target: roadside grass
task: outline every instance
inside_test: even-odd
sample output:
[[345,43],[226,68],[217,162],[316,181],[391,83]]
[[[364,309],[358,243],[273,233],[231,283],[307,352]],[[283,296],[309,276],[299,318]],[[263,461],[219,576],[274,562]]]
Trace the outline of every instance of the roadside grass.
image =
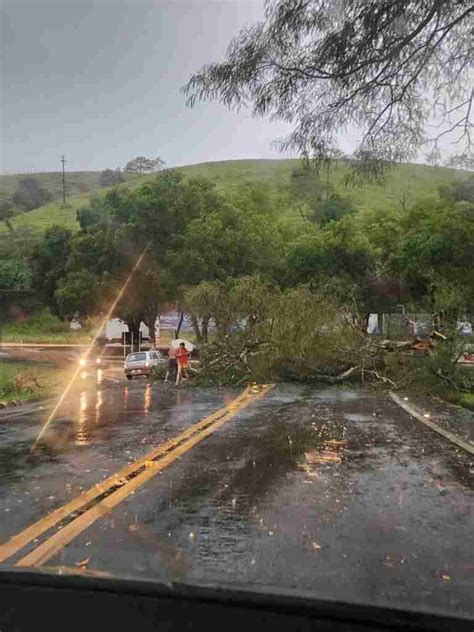
[[24,361],[6,361],[2,360],[0,364],[0,406],[33,399],[41,399],[53,395],[60,390],[64,383],[65,373],[46,364],[35,363]]
[[464,407],[465,408],[474,411],[474,393],[458,391],[445,385],[440,386],[438,385],[431,390],[425,389],[426,394],[430,395],[434,394],[441,399],[449,403]]
[[[4,343],[46,343],[85,344],[91,342],[97,330],[101,325],[101,317],[93,318],[79,331],[70,330],[70,323],[62,321],[45,309],[40,312],[31,314],[22,321],[10,321],[4,325],[1,338]],[[162,328],[156,342],[160,345],[169,345],[175,337],[175,330]],[[182,331],[179,337],[196,344],[196,337],[193,331]]]
[[63,322],[46,310],[45,311],[31,315],[23,321],[12,321],[6,324],[3,329],[2,338],[4,343],[12,342],[17,343],[86,343],[91,341],[98,323],[94,322],[78,331],[74,331],[70,329],[69,322]]
[[[71,330],[68,322],[64,322],[46,310],[39,313],[32,314],[22,321],[11,321],[4,325],[2,339],[4,343],[32,343],[83,344],[91,342],[100,324],[100,318],[91,319],[88,324],[78,331]],[[175,337],[174,329],[166,329],[162,328],[156,341],[157,345],[169,345]],[[196,337],[194,332],[186,331],[181,333],[179,337],[196,344]]]
[[469,409],[474,411],[474,393],[462,393],[460,396],[460,402],[462,406]]
[[[454,180],[469,177],[467,171],[413,164],[403,164],[391,170],[384,185],[368,184],[358,187],[346,187],[344,181],[349,169],[342,163],[337,163],[330,171],[330,181],[336,192],[350,199],[360,209],[380,209],[397,206],[437,195],[438,187]],[[242,160],[211,162],[176,167],[186,178],[203,177],[213,181],[219,191],[230,194],[246,183],[268,183],[271,193],[278,195],[289,181],[292,172],[301,162],[296,159],[282,159],[280,160]],[[28,228],[41,233],[51,225],[58,224],[74,230],[78,228],[76,214],[78,209],[87,204],[91,194],[103,195],[110,189],[98,187],[99,172],[78,172],[66,175],[71,183],[70,193],[75,192],[71,184],[77,179],[77,194],[68,196],[68,206],[63,209],[61,201],[57,200],[32,211],[15,216],[10,220],[14,228]],[[57,187],[61,184],[57,173],[32,174],[46,188]],[[0,196],[14,189],[20,176],[0,176]],[[134,174],[126,174],[126,183],[118,186],[135,187],[155,176],[146,176],[140,177]],[[0,234],[9,231],[3,221],[0,225]],[[289,209],[286,213],[291,217],[294,213],[294,209]],[[324,181],[326,175],[321,174]]]

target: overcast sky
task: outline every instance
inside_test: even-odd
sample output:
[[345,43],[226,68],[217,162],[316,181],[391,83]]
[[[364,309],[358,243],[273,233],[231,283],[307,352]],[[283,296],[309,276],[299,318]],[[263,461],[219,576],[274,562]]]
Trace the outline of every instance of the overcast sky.
[[287,133],[285,125],[254,118],[247,112],[230,112],[218,103],[203,103],[192,109],[187,108],[180,88],[202,64],[221,59],[231,38],[246,24],[259,20],[263,14],[263,1],[253,0],[2,0],[2,173],[59,170],[59,155],[65,152],[70,170],[91,170],[120,166],[136,155],[161,156],[169,166],[224,159],[282,157],[271,145],[271,141]]
[[[170,167],[198,162],[247,158],[278,158],[282,155],[272,147],[272,141],[287,135],[289,126],[253,118],[248,111],[232,112],[215,102],[198,104],[194,109],[187,108],[180,89],[201,65],[223,59],[228,44],[244,25],[254,23],[263,17],[263,0],[0,0],[1,19],[1,143],[0,172],[7,173],[58,170],[60,154],[66,154],[69,170],[94,170],[121,166],[137,155],[160,156]],[[348,154],[353,150],[358,132],[341,133],[340,146]]]

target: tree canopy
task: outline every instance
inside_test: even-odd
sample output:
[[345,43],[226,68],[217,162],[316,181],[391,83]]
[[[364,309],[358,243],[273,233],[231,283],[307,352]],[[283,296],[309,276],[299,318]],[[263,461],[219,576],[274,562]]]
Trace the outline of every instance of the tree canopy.
[[[338,137],[348,127],[359,128],[361,138],[355,149],[353,168],[364,176],[376,173],[388,163],[413,159],[423,147],[437,152],[438,140],[449,134],[455,145],[458,164],[473,164],[471,136],[473,93],[469,74],[472,69],[472,20],[474,9],[468,2],[454,0],[267,0],[264,21],[243,29],[230,44],[224,61],[204,66],[192,76],[184,88],[191,106],[202,99],[218,99],[229,107],[251,106],[254,114],[293,123],[294,131],[281,144],[282,148],[295,150],[318,161],[327,159],[337,147]],[[427,123],[437,123],[438,129],[428,128]]]
[[135,173],[142,175],[146,173],[152,173],[157,172],[162,169],[165,163],[162,159],[158,157],[154,158],[148,158],[143,156],[139,156],[127,162],[124,170],[128,172]]
[[185,286],[258,272],[271,277],[281,271],[284,261],[284,232],[280,229],[274,206],[264,185],[243,185],[231,196],[223,196],[210,181],[200,178],[185,180],[179,172],[164,171],[155,178],[132,190],[125,188],[110,190],[104,197],[94,196],[88,205],[77,212],[81,230],[73,235],[59,227],[50,228],[34,252],[32,264],[41,294],[55,312],[65,319],[77,315],[81,319],[105,311],[119,291],[141,253],[146,247],[146,254],[115,309],[115,316],[122,318],[135,333],[143,320],[151,330],[159,313],[172,302],[180,301]]
[[434,311],[438,309],[451,310],[455,313],[461,308],[474,311],[474,205],[470,203],[447,204],[443,201],[439,203],[420,203],[408,211],[402,219],[403,232],[386,266],[397,274],[403,284],[413,297]]
[[51,193],[45,189],[32,177],[20,178],[12,200],[14,205],[26,211],[30,211],[51,201],[53,197]]
[[33,284],[40,296],[52,309],[54,313],[57,313],[56,305],[54,298],[59,282],[66,272],[66,267],[71,248],[71,241],[72,235],[70,231],[58,226],[53,226],[46,231],[41,241],[35,246],[31,255],[30,263],[33,276]]
[[124,181],[124,177],[119,167],[114,170],[110,169],[106,169],[101,172],[99,178],[99,182],[101,187],[107,187],[115,185],[120,183]]

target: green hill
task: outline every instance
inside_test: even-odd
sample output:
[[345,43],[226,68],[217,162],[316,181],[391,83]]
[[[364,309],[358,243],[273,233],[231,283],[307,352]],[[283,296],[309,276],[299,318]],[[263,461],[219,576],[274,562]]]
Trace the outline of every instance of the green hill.
[[[467,178],[469,174],[465,171],[411,164],[404,164],[392,170],[384,186],[369,184],[360,187],[346,188],[343,181],[348,169],[341,163],[331,170],[330,177],[331,183],[339,193],[351,199],[358,207],[375,209],[397,205],[436,195],[438,187],[454,180]],[[300,163],[295,158],[281,160],[245,160],[212,162],[186,166],[177,168],[187,177],[206,177],[215,182],[217,187],[222,191],[231,190],[246,182],[265,182],[276,191],[280,189],[290,180],[292,170]],[[77,229],[76,210],[86,204],[92,193],[104,194],[107,189],[99,186],[99,172],[76,172],[67,174],[68,192],[68,207],[63,209],[60,199],[29,212],[13,217],[11,223],[15,228],[24,227],[42,231],[52,224],[58,224]],[[61,193],[61,173],[39,173],[30,175],[58,198]],[[12,195],[21,175],[0,176],[0,197]],[[127,181],[124,186],[135,187],[153,175],[141,177],[126,173]],[[5,232],[7,228],[3,222],[0,226],[0,232]]]
[[[34,173],[3,175],[0,176],[0,198],[11,198],[15,192],[18,185],[19,180],[26,177],[34,178],[39,184],[53,195],[55,199],[60,200],[62,197],[62,172],[43,172],[41,173]],[[69,172],[66,174],[67,192],[68,196],[75,196],[84,193],[97,191],[102,189],[99,183],[100,171],[84,171],[82,172]],[[137,179],[137,175],[123,172],[122,174],[126,181],[133,181]]]

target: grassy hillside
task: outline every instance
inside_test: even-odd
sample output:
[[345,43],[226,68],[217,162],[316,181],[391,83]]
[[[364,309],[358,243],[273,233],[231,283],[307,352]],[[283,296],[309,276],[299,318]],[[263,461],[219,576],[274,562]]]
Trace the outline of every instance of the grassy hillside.
[[[343,181],[347,168],[339,163],[331,172],[330,181],[338,192],[351,199],[359,208],[372,208],[376,209],[400,204],[402,199],[407,203],[435,195],[439,186],[450,182],[454,179],[467,177],[468,173],[463,171],[412,164],[405,164],[393,170],[388,177],[385,186],[374,185],[352,188],[345,188]],[[288,159],[286,160],[245,160],[214,162],[185,166],[177,168],[187,177],[206,177],[215,182],[217,187],[222,191],[231,190],[246,182],[267,182],[272,188],[279,189],[288,182],[292,171],[298,164],[298,160]],[[76,210],[86,204],[91,193],[103,193],[107,190],[100,187],[98,183],[99,172],[78,172],[67,175],[69,191],[77,190],[77,194],[68,198],[69,206],[63,209],[60,201],[56,201],[24,214],[14,217],[12,223],[14,227],[28,227],[41,232],[53,224],[58,224],[77,229]],[[56,195],[60,192],[61,181],[59,173],[33,174],[42,185]],[[0,176],[0,195],[15,189],[16,183],[20,176]],[[148,178],[128,175],[127,186],[135,187]],[[7,228],[4,224],[0,224],[0,232],[5,232]]]
[[[42,173],[35,173],[4,175],[0,176],[0,197],[5,198],[11,198],[15,192],[20,178],[31,177],[38,181],[39,184],[53,195],[55,199],[61,200],[62,194],[62,176],[61,172],[46,172]],[[92,192],[102,189],[99,183],[100,171],[95,171],[85,172],[67,172],[66,177],[67,196],[75,196],[87,192]],[[124,178],[128,181],[133,181],[139,177],[134,174],[123,173]]]

